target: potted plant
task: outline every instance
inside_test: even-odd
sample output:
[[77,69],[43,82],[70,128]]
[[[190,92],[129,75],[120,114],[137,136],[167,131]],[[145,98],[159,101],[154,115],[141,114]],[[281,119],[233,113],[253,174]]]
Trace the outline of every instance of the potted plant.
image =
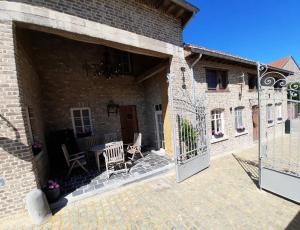
[[224,136],[225,135],[221,132],[220,131],[216,132],[213,132],[213,136],[216,138],[220,138]]
[[33,153],[35,156],[39,154],[42,150],[43,145],[38,141],[34,141],[32,145],[32,149]]
[[46,194],[47,199],[49,202],[50,203],[57,201],[60,196],[60,186],[56,181],[52,180],[48,180],[47,184],[44,188],[45,196]]
[[240,133],[245,131],[245,127],[239,127],[238,129],[237,127],[237,132],[239,132]]

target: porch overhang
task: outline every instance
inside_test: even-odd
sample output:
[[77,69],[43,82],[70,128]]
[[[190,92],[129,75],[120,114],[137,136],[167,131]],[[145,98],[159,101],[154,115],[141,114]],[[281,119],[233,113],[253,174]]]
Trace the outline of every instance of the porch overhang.
[[101,44],[128,51],[162,58],[173,56],[183,57],[183,51],[182,47],[169,43],[141,35],[128,31],[85,19],[75,16],[59,12],[48,8],[30,5],[24,3],[0,1],[0,20],[7,21],[13,21],[19,26],[25,27],[31,29],[58,35],[68,38],[97,44]]

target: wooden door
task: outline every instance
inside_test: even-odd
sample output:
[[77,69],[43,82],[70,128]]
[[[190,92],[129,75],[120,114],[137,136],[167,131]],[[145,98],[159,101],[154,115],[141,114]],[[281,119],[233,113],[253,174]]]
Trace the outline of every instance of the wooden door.
[[253,140],[256,141],[259,139],[259,108],[258,106],[254,106],[252,107],[252,111],[253,127]]
[[134,105],[129,105],[125,106],[120,106],[119,110],[120,114],[120,121],[121,125],[122,139],[124,143],[133,143],[134,133],[139,131],[138,128],[138,123],[136,111],[136,106]]

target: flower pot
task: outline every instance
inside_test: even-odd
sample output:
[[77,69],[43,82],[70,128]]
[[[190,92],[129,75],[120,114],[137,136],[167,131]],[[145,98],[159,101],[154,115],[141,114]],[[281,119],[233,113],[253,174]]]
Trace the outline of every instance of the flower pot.
[[60,188],[55,188],[53,189],[46,189],[45,192],[47,199],[49,203],[52,203],[58,200],[60,196]]

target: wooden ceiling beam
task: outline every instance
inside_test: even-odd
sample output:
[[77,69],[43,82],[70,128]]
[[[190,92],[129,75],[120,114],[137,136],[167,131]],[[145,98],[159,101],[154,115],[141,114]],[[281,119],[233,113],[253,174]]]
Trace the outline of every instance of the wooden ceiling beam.
[[164,70],[166,70],[169,66],[169,60],[165,60],[163,61],[150,69],[145,71],[144,73],[140,74],[137,78],[137,82],[138,84],[146,80],[163,71]]

